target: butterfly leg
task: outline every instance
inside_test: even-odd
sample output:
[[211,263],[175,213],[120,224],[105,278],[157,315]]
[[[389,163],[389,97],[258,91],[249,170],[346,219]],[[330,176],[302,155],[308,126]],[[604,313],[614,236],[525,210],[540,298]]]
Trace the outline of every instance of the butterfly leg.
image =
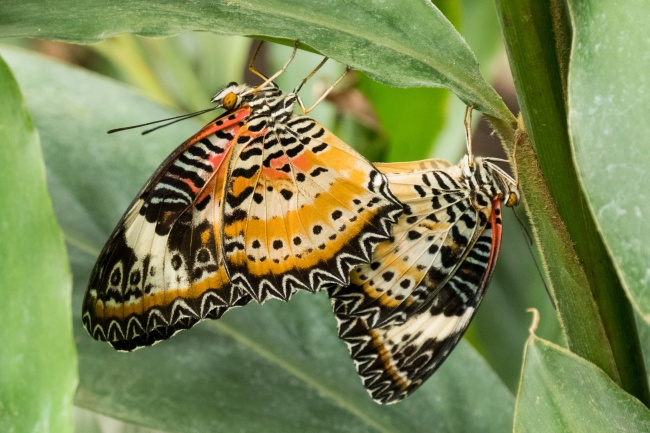
[[324,57],[322,61],[307,75],[293,91],[292,93],[297,94],[305,83],[326,63],[329,59],[329,57]]
[[[346,66],[346,68],[342,75],[312,104],[309,108],[305,108],[304,104],[300,98],[298,98],[298,102],[303,113],[307,114],[327,96],[340,81],[348,74],[351,69],[351,66]],[[322,61],[315,70],[305,78],[301,84],[297,88],[294,93],[301,88],[305,81],[311,77],[325,62],[329,58],[325,58],[323,62]]]
[[465,129],[466,141],[468,156],[470,167],[473,165],[472,142],[472,132],[471,128],[472,122],[472,114],[474,106],[473,104],[469,106],[466,106],[465,111],[465,115],[463,121]]
[[257,71],[254,67],[254,63],[261,47],[264,41],[261,41],[256,50],[254,55],[249,64],[249,70],[259,76],[265,79],[265,81],[254,89],[253,92],[254,94],[260,89],[265,87],[272,82],[285,71],[294,58],[299,46],[299,41],[295,39],[293,50],[289,58],[282,68],[270,77],[266,78],[261,72]]
[[264,74],[256,69],[255,69],[254,65],[256,61],[256,59],[265,41],[261,40],[257,46],[255,51],[249,62],[248,68],[250,72],[258,76],[263,80],[266,82],[269,78]]

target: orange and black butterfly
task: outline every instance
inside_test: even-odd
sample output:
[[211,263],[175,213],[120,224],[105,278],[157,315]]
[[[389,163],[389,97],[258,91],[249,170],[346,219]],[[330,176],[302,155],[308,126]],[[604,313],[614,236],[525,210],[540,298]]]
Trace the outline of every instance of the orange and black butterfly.
[[131,350],[157,342],[204,319],[218,319],[230,308],[255,300],[262,303],[269,298],[289,299],[296,290],[317,291],[333,285],[348,285],[351,268],[370,262],[375,245],[389,238],[390,227],[402,211],[402,206],[389,191],[386,178],[364,158],[313,119],[293,114],[296,102],[307,112],[295,92],[284,94],[273,81],[277,74],[257,87],[232,83],[214,96],[211,100],[226,111],[178,147],[161,165],[147,182],[122,217],[99,256],[92,273],[83,304],[82,319],[87,330],[94,338],[106,341],[119,350]]
[[501,205],[514,206],[519,202],[518,184],[489,158],[472,158],[470,153],[457,166],[438,159],[406,163],[376,164],[377,169],[387,176],[392,191],[405,207],[404,212],[392,229],[392,238],[379,244],[370,263],[355,268],[351,275],[351,284],[328,290],[337,319],[340,338],[345,341],[364,385],[374,400],[383,404],[395,403],[412,393],[434,373],[461,339],[483,297],[496,263],[500,245],[502,229]]

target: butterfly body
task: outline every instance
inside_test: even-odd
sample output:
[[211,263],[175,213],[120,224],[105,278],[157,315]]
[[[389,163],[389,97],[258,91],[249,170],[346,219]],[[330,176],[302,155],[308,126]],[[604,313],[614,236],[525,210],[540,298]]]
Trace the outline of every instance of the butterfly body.
[[159,341],[206,318],[217,318],[230,308],[243,305],[253,299],[262,302],[271,297],[288,300],[297,289],[316,291],[333,284],[347,284],[351,267],[368,262],[375,245],[388,238],[389,228],[401,211],[401,205],[388,190],[386,178],[363,158],[310,117],[293,115],[293,107],[299,98],[294,94],[284,94],[272,83],[258,89],[232,83],[212,99],[228,110],[177,148],[151,177],[123,216],[97,260],[84,301],[82,319],[93,338],[109,341],[116,349],[130,350]]
[[518,190],[510,177],[488,160],[477,158],[472,163],[467,156],[456,166],[440,160],[393,164],[376,164],[380,171],[387,175],[393,192],[405,205],[405,212],[393,227],[391,239],[378,244],[371,263],[357,267],[351,274],[352,285],[330,289],[330,295],[339,326],[339,335],[346,343],[364,384],[373,398],[380,403],[395,403],[410,394],[435,372],[461,338],[482,299],[489,282],[498,254],[501,236],[501,208],[504,201],[510,207],[518,202]]

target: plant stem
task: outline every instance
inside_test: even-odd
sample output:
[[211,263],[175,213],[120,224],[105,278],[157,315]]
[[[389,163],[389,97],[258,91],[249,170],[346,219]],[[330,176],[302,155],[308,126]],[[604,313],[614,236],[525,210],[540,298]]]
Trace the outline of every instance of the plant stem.
[[[553,0],[495,0],[526,130],[535,150],[541,172],[547,184],[530,184],[531,193],[540,193],[540,186],[547,188],[552,198],[545,205],[543,201],[529,203],[532,220],[558,306],[558,313],[571,350],[600,367],[628,392],[650,406],[650,396],[633,313],[581,190],[573,162],[567,123],[566,97],[567,55],[570,49],[570,30],[563,3]],[[574,251],[574,258],[557,257],[544,249],[546,236],[565,243],[567,252]],[[567,228],[565,233],[540,221],[552,214],[556,207],[559,218],[558,223]],[[561,277],[574,271],[579,279]],[[528,167],[522,173],[522,181],[530,172]],[[523,187],[528,199],[529,186],[524,183]],[[528,158],[535,158],[531,151]],[[573,280],[573,284],[566,284],[568,280]]]

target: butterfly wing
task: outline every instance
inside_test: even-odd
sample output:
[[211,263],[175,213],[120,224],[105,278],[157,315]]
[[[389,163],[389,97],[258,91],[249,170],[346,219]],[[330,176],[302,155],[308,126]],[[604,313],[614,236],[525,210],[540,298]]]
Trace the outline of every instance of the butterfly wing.
[[372,327],[362,318],[338,315],[339,337],[345,341],[364,385],[374,400],[382,404],[390,404],[400,401],[421,386],[438,368],[461,339],[482,299],[489,282],[498,254],[501,236],[500,203],[495,201],[491,219],[453,275],[424,307],[399,324],[390,324],[380,327]]
[[292,117],[285,123],[252,131],[254,124],[240,134],[241,148],[233,154],[231,178],[226,189],[224,212],[224,245],[226,262],[233,283],[245,288],[246,292],[261,303],[270,296],[286,300],[298,289],[317,291],[327,285],[348,283],[350,269],[359,264],[369,262],[374,246],[389,237],[389,228],[401,211],[401,206],[388,189],[386,179],[369,162],[310,117]]
[[451,278],[461,260],[485,226],[490,209],[477,210],[472,204],[472,194],[461,182],[462,173],[461,168],[439,160],[430,160],[413,163],[377,164],[378,168],[387,174],[393,192],[405,205],[404,213],[393,227],[391,240],[378,244],[370,264],[359,266],[351,272],[351,285],[330,290],[330,295],[334,300],[335,313],[347,316],[363,317],[371,327],[383,325],[390,321],[403,321],[427,303],[436,295],[436,291]]
[[399,401],[419,387],[438,367],[461,338],[482,298],[493,269],[501,239],[500,199],[490,188],[472,187],[465,176],[462,165],[453,166],[439,159],[409,163],[376,165],[388,176],[392,191],[405,205],[405,211],[393,228],[393,237],[378,246],[369,265],[362,265],[352,271],[350,286],[330,289],[329,293],[339,327],[339,336],[346,342],[359,374],[374,400],[384,404]]
[[432,158],[432,159],[404,162],[378,163],[374,163],[375,167],[381,172],[387,175],[392,175],[400,173],[413,173],[421,171],[441,170],[445,170],[453,166],[450,162],[442,159]]
[[250,112],[246,107],[231,113],[226,113],[207,125],[176,149],[150,178],[119,222],[96,262],[83,303],[82,319],[86,328],[94,338],[107,341],[118,350],[132,350],[169,337],[180,330],[189,328],[201,319],[220,317],[228,308],[245,303],[245,295],[229,284],[219,240],[221,198],[227,177],[227,166],[235,139]]

